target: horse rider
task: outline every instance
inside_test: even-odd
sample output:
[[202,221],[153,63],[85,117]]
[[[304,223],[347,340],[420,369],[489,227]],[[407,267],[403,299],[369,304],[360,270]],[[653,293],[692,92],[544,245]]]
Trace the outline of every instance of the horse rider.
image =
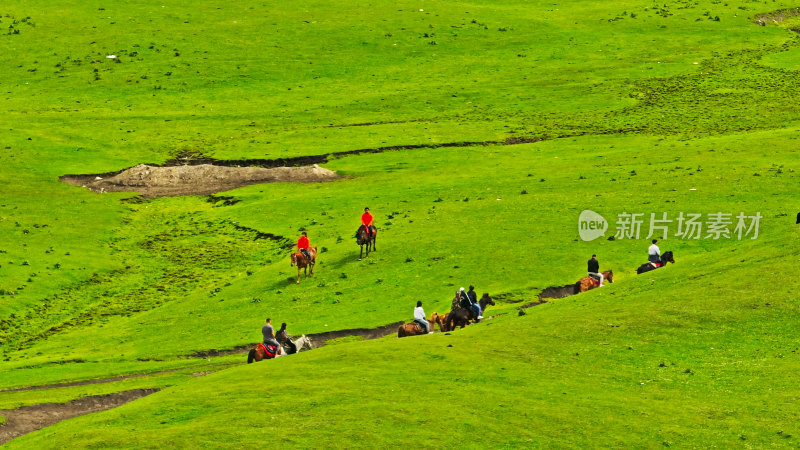
[[461,307],[460,303],[461,297],[461,291],[456,291],[455,295],[452,301],[451,307],[451,311],[453,311]]
[[308,262],[312,261],[311,255],[309,250],[310,244],[308,237],[306,232],[302,232],[302,234],[297,243],[297,248],[303,255]]
[[472,307],[476,314],[478,321],[483,319],[481,306],[478,302],[477,298],[477,294],[474,290],[474,286],[470,285],[467,293],[466,294],[470,302],[470,306]]
[[433,332],[430,329],[430,324],[427,319],[424,311],[422,306],[422,302],[418,301],[415,309],[414,310],[414,321],[422,327],[423,332],[430,334]]
[[[459,297],[459,306],[467,311],[472,311],[479,320],[483,319],[482,318],[480,310],[480,307],[477,303],[473,303],[473,300],[466,291],[464,287],[461,287],[456,295]],[[473,297],[477,300],[477,295],[475,294],[473,289]],[[469,287],[474,289],[472,286]]]
[[374,226],[373,221],[374,221],[373,216],[370,212],[369,208],[367,206],[362,214],[361,219],[362,227],[366,228],[368,232],[371,236],[375,235],[376,229]]
[[281,346],[275,338],[274,333],[274,329],[271,323],[271,319],[267,317],[266,323],[262,328],[263,342],[265,346],[269,344],[275,347],[276,349]]
[[283,346],[288,347],[288,354],[294,354],[297,352],[297,348],[295,344],[291,339],[291,336],[286,333],[287,324],[282,322],[281,327],[276,335],[276,340]]
[[599,262],[596,257],[596,254],[593,254],[591,258],[588,262],[588,274],[589,276],[599,280],[599,287],[604,287],[604,276],[600,273],[599,268]]
[[658,240],[653,238],[652,244],[648,249],[648,261],[654,265],[655,267],[659,267],[661,262],[660,254],[660,250],[657,244]]

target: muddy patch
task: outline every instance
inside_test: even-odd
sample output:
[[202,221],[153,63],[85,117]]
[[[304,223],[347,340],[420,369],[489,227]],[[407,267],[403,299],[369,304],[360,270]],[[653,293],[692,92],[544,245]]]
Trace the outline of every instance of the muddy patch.
[[790,18],[800,15],[800,7],[798,8],[793,8],[783,9],[767,13],[759,14],[753,17],[753,22],[759,25],[764,26],[768,24],[776,24],[784,21]]
[[67,419],[95,412],[111,409],[158,391],[158,389],[138,389],[118,393],[80,398],[66,403],[51,403],[20,407],[12,410],[0,410],[0,415],[6,418],[5,422],[0,426],[0,445],[23,435],[41,429]]
[[208,195],[254,184],[281,182],[310,183],[331,181],[340,178],[335,172],[321,167],[316,164],[300,167],[233,167],[211,164],[181,165],[164,167],[141,164],[117,173],[94,175],[63,175],[60,180],[71,185],[82,186],[99,193],[112,192],[137,192],[147,198],[188,195]]
[[[355,155],[419,149],[460,148],[483,146],[528,144],[539,142],[545,139],[537,137],[514,137],[496,141],[475,141],[403,145],[359,149],[325,154],[273,159],[218,160],[198,152],[182,152],[162,164],[141,164],[122,171],[88,175],[62,175],[60,181],[73,185],[85,187],[95,192],[138,192],[146,198],[187,195],[208,195],[249,185],[276,182],[295,182],[306,183],[330,181],[340,178],[335,172],[319,167],[331,159]],[[374,124],[364,123],[350,126],[366,126]]]
[[579,293],[579,285],[576,283],[563,286],[552,286],[545,289],[537,295],[541,299],[549,299],[547,298],[555,299],[567,297],[575,294]]

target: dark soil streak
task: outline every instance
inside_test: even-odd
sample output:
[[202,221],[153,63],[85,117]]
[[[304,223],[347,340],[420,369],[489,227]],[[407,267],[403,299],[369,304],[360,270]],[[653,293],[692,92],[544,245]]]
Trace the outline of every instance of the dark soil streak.
[[[429,148],[433,149],[501,145],[515,145],[533,143],[545,140],[542,138],[510,138],[499,141],[478,141],[456,142],[436,144],[419,144],[391,146],[352,150],[316,155],[311,155],[288,158],[264,159],[220,160],[202,155],[189,158],[173,158],[166,161],[162,164],[144,163],[146,165],[156,167],[191,166],[207,164],[225,167],[253,167],[270,168],[308,166],[327,163],[331,159],[354,155]],[[118,171],[99,174],[70,174],[59,177],[60,180],[74,184],[94,181],[96,177],[104,178],[111,178],[131,168],[127,168]]]
[[567,297],[575,294],[579,292],[579,288],[576,283],[573,283],[568,285],[562,286],[552,286],[545,289],[537,296],[541,299],[556,298],[554,299]]
[[23,435],[49,426],[64,420],[91,413],[111,409],[158,391],[158,389],[139,389],[104,395],[84,397],[65,403],[49,403],[22,407],[11,410],[0,410],[0,416],[4,416],[6,420],[4,424],[0,426],[0,445]]
[[294,243],[289,239],[282,236],[271,234],[273,233],[264,233],[252,228],[237,225],[233,223],[233,227],[238,230],[250,233],[255,233],[255,236],[253,240],[263,239],[267,239],[272,241],[279,245],[279,247],[285,250],[290,250],[290,251],[294,249]]

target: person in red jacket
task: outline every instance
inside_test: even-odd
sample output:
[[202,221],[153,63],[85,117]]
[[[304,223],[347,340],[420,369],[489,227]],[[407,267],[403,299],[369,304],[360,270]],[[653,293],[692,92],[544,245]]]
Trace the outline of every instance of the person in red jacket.
[[310,243],[306,232],[302,232],[302,236],[298,239],[297,246],[298,250],[303,254],[307,261],[311,261],[311,256],[309,250]]
[[372,235],[374,235],[376,230],[373,224],[373,217],[368,207],[367,207],[361,217],[362,226],[367,228],[368,232]]

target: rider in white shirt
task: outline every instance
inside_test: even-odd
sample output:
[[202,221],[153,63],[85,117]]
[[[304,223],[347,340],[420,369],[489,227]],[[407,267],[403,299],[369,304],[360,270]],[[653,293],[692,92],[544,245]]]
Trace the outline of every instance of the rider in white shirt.
[[430,326],[425,313],[422,307],[422,302],[418,301],[415,309],[414,310],[414,321],[418,323],[422,326],[425,333],[431,333]]
[[652,245],[648,249],[648,260],[652,263],[656,263],[656,264],[661,262],[660,255],[660,250],[657,244],[657,239],[652,239]]

